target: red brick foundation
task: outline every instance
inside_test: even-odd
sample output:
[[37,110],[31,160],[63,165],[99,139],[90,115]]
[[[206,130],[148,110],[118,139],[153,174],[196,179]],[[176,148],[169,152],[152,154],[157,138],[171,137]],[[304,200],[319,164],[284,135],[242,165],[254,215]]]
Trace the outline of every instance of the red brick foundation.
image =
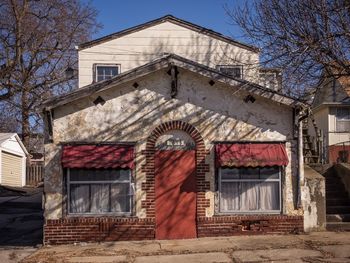
[[91,242],[112,241],[135,240],[141,240],[154,239],[155,233],[155,225],[153,219],[125,218],[114,218],[110,217],[106,218],[90,218],[82,217],[80,218],[70,218],[55,220],[46,220],[44,227],[44,244],[66,244],[78,242]]
[[[44,244],[66,244],[78,242],[91,242],[114,241],[137,240],[148,240],[155,239],[155,224],[153,219],[123,218],[68,218],[70,219],[52,220],[47,220],[44,229]],[[242,235],[275,234],[293,234],[303,232],[303,216],[271,215],[248,215],[246,216],[215,216],[210,218],[204,217],[199,217],[197,221],[197,233],[198,237],[212,237]]]
[[248,215],[246,216],[216,216],[209,218],[206,217],[198,218],[197,225],[198,237],[212,237],[223,236],[246,235],[269,234],[280,234],[303,233],[303,216],[270,215]]

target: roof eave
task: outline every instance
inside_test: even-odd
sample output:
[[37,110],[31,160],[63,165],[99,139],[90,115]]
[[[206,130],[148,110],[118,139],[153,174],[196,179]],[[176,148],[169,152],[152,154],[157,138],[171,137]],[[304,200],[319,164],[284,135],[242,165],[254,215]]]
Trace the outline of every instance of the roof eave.
[[97,92],[100,92],[110,88],[133,80],[133,79],[142,77],[151,73],[170,66],[173,65],[183,68],[214,80],[237,88],[237,90],[244,90],[265,98],[270,99],[278,103],[293,107],[302,106],[307,106],[297,100],[261,86],[244,80],[233,78],[218,71],[193,61],[172,54],[170,55],[164,56],[149,63],[121,74],[109,80],[88,85],[61,96],[55,97],[43,102],[40,109],[47,111],[66,104],[86,96],[89,96]]

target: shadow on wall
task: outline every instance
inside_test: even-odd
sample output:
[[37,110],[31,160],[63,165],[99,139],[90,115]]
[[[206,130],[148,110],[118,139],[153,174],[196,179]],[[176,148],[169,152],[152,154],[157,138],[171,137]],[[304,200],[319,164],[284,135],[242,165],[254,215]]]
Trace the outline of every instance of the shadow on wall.
[[[292,134],[292,112],[289,120],[275,120],[276,110],[271,107],[271,103],[263,99],[252,104],[247,105],[242,101],[247,92],[234,90],[230,87],[218,83],[211,87],[207,82],[211,79],[199,77],[180,68],[179,81],[179,91],[177,99],[171,99],[170,93],[171,79],[166,70],[164,70],[91,96],[64,106],[54,112],[55,122],[59,123],[60,119],[64,120],[64,125],[55,128],[55,143],[62,141],[88,141],[92,142],[137,141],[144,142],[156,126],[167,120],[180,120],[189,123],[198,129],[206,141],[212,141],[218,138],[223,141],[235,140],[239,141],[260,140],[275,140],[271,137],[265,137],[264,132],[286,135],[287,139],[291,139]],[[253,58],[246,58],[246,54],[242,52],[231,52],[229,45],[219,46],[213,42],[213,38],[208,40],[205,53],[193,52],[193,49],[184,47],[180,55],[208,66],[214,67],[213,60],[221,63],[232,62],[249,61],[244,65],[251,66]],[[138,64],[141,65],[148,61],[165,53],[176,53],[170,48],[172,43],[170,39],[164,40],[153,40],[153,50],[137,55]],[[59,149],[47,165],[47,167],[57,167],[47,179],[48,193],[54,194],[62,190],[62,182],[54,181],[62,178],[60,159]],[[203,90],[212,90],[218,96],[215,97],[216,103],[208,102],[213,100],[209,95],[202,95]],[[100,95],[107,103],[95,106],[92,102]],[[199,37],[194,37],[192,41],[194,47],[199,48],[202,44]],[[136,158],[137,163],[145,163],[145,157],[139,153]],[[263,106],[271,116],[267,116],[259,110],[258,104]],[[193,78],[190,88],[185,87],[189,80]],[[136,81],[140,84],[136,90],[132,85]],[[292,163],[296,163],[296,155],[292,153]],[[60,208],[61,203],[51,209],[55,210]],[[278,121],[284,121],[283,126]]]

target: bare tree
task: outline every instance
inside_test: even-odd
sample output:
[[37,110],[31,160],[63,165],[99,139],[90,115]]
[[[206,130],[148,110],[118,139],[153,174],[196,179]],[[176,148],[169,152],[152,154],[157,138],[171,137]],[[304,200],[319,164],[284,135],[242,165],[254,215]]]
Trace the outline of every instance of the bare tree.
[[0,108],[7,108],[10,104],[13,111],[19,113],[18,120],[25,146],[29,144],[29,137],[31,130],[41,123],[39,115],[34,110],[43,100],[49,97],[69,90],[75,82],[76,74],[65,74],[67,69],[72,73],[77,65],[77,53],[74,46],[82,42],[87,41],[99,26],[96,21],[97,11],[89,4],[84,4],[78,0],[0,0]]
[[297,96],[301,96],[310,88],[316,86],[323,74],[337,78],[346,75],[350,75],[350,66],[348,62],[350,58],[350,0],[251,0],[242,5],[233,7],[225,5],[226,12],[233,23],[239,25],[243,32],[245,37],[261,48],[262,56],[261,64],[281,68],[284,73],[284,85],[288,93]]
[[10,105],[4,102],[0,103],[0,110],[1,114],[0,115],[0,132],[3,133],[18,133],[22,132],[18,129],[18,122],[17,117],[18,115],[15,109]]

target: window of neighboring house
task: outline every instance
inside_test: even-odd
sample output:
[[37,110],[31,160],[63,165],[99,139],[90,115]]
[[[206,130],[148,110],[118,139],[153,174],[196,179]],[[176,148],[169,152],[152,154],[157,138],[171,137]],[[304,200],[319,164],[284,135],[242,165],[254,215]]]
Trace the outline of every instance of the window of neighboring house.
[[260,76],[261,85],[265,87],[273,90],[277,90],[278,89],[277,82],[276,73],[272,73],[262,72],[261,71]]
[[336,108],[336,131],[339,132],[350,132],[350,109],[348,108]]
[[243,79],[243,66],[241,65],[219,65],[218,64],[217,69],[224,74],[231,76],[235,78]]
[[100,64],[102,65],[95,65],[95,78],[94,78],[97,82],[105,80],[110,79],[120,73],[120,65],[104,65]]
[[133,198],[133,186],[131,173],[131,169],[72,169],[68,169],[68,210],[69,214],[125,214],[131,214]]
[[220,212],[225,213],[239,212],[243,213],[247,212],[270,213],[279,213],[281,210],[281,176],[280,167],[276,166],[272,167],[249,168],[247,167],[241,168],[219,168],[219,202]]

